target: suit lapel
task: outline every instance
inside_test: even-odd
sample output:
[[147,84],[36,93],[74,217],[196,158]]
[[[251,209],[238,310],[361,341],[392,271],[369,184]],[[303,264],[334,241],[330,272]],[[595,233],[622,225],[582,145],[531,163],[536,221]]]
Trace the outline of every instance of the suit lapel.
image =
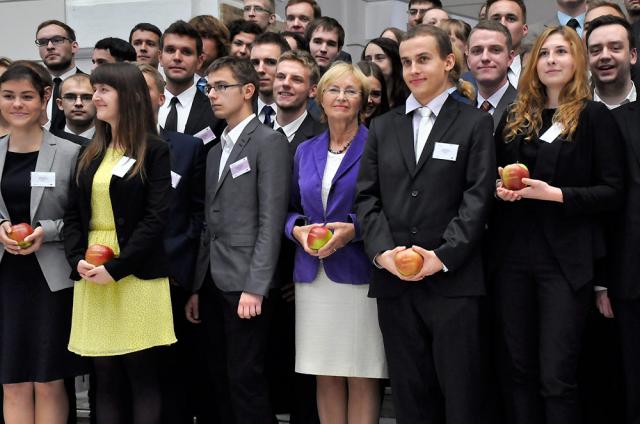
[[421,154],[420,159],[414,171],[414,176],[419,172],[422,167],[432,156],[434,148],[436,142],[441,142],[444,135],[455,120],[459,112],[459,108],[456,100],[449,96],[443,105],[438,116],[437,117]]
[[[8,147],[9,135],[0,138],[0,184],[2,179],[2,171],[4,168]],[[6,219],[10,219],[6,205],[3,199],[0,195],[0,213],[2,218]]]
[[342,161],[332,180],[332,185],[349,170],[352,166],[358,162],[362,154],[368,131],[365,126],[361,124],[349,148],[348,148]]
[[640,146],[635,140],[637,139],[637,135],[640,131],[640,113],[639,115],[636,102],[632,102],[628,107],[630,114],[631,119],[625,120],[627,128],[628,140],[631,146],[637,160],[640,162]]
[[[35,171],[38,172],[49,172],[51,171],[56,151],[56,141],[54,136],[47,131],[43,131],[43,139],[38,156]],[[42,198],[45,188],[40,186],[41,187],[32,187],[30,200],[31,222],[34,218]]]
[[[395,133],[395,140],[401,152],[403,160],[410,174],[413,176],[415,172],[416,164],[414,144],[413,115],[411,114],[406,114],[404,108],[400,108],[396,110],[396,114],[394,121],[394,127],[390,130]],[[387,140],[380,140],[381,143],[385,143]]]
[[201,110],[203,110],[204,105],[202,96],[204,96],[200,91],[196,90],[196,94],[194,98],[190,112],[187,121],[185,125],[185,133],[190,134],[194,134],[205,128],[196,128],[197,124],[204,121],[201,117]]
[[494,129],[496,128],[503,114],[509,105],[515,100],[517,93],[513,86],[509,83],[507,90],[506,90],[495,109],[493,116],[494,125]]
[[[238,160],[244,148],[251,138],[251,135],[259,124],[258,118],[255,118],[250,121],[240,135],[233,148],[225,164],[214,193],[214,199],[230,170],[230,165]],[[217,170],[219,173],[219,165]],[[218,164],[221,162],[218,159]],[[222,146],[222,143],[218,143]]]

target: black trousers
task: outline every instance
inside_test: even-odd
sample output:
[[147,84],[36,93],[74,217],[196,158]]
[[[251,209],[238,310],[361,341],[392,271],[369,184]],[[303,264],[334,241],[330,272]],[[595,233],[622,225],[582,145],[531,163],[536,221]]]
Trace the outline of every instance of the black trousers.
[[398,424],[493,424],[491,403],[487,397],[490,393],[488,375],[485,340],[482,336],[481,298],[471,297],[448,298],[431,291],[426,280],[405,291],[400,297],[378,299],[378,316],[388,363],[393,398]]
[[577,377],[577,367],[582,347],[585,324],[590,305],[593,299],[593,287],[588,284],[575,293],[570,287],[545,241],[534,233],[522,249],[513,249],[517,253],[506,258],[496,273],[494,283],[499,343],[504,354],[500,361],[507,424],[581,424],[581,417]]
[[263,298],[261,315],[248,319],[240,319],[236,313],[241,292],[222,292],[207,278],[200,292],[200,313],[206,333],[208,349],[208,364],[218,401],[218,422],[228,424],[272,424],[274,420],[271,406],[265,367],[269,325],[271,312],[270,301],[268,297]]
[[626,408],[627,414],[626,423],[631,424],[640,424],[640,299],[626,300],[613,299],[613,307],[615,318],[619,328],[621,340],[625,387],[626,391]]

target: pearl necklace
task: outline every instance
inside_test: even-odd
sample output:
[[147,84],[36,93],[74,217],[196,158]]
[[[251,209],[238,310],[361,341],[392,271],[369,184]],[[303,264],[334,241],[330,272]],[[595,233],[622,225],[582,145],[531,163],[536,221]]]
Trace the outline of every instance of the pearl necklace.
[[331,147],[330,142],[328,149],[330,153],[337,154],[341,154],[345,152],[349,147],[353,140],[353,137],[342,149],[338,150],[332,150]]

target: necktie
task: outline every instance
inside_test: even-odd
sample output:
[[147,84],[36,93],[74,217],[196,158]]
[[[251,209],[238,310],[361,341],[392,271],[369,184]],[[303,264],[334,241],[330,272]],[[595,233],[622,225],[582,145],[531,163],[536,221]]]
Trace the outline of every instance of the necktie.
[[198,90],[204,94],[206,94],[205,91],[205,87],[207,83],[207,81],[204,77],[200,77],[196,84]]
[[286,135],[282,127],[280,127],[276,129],[276,131],[286,136]]
[[168,114],[165,122],[164,129],[168,131],[172,131],[177,132],[177,119],[178,117],[176,104],[180,102],[177,97],[173,97],[170,102],[170,110]]
[[51,102],[52,102],[51,115],[51,122],[50,129],[60,129],[64,128],[64,124],[65,120],[63,111],[60,111],[56,103],[56,99],[60,98],[60,87],[62,82],[62,78],[57,77],[53,79],[53,90]]
[[271,106],[267,105],[265,106],[264,106],[262,110],[264,113],[264,119],[263,123],[268,126],[272,127],[273,126],[272,117],[273,113],[274,115],[274,110]]
[[571,28],[577,32],[577,30],[580,26],[579,22],[574,18],[572,18],[567,22],[566,26],[570,27]]
[[489,112],[493,107],[491,103],[487,100],[483,100],[485,101],[481,104],[480,109],[485,112]]
[[416,163],[418,163],[422,152],[426,143],[431,130],[433,125],[431,117],[432,117],[431,111],[426,107],[420,107],[417,111],[421,117],[419,125],[418,133],[415,142],[415,149]]

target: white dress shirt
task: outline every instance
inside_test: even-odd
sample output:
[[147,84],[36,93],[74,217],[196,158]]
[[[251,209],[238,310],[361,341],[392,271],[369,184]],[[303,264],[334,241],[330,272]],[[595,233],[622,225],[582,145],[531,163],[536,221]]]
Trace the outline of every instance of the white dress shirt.
[[[425,106],[431,111],[431,118],[434,123],[438,116],[442,107],[449,95],[449,91],[445,91],[433,99],[427,105],[423,105],[411,94],[407,99],[405,112],[406,114],[413,113],[413,121],[414,145],[418,143],[418,131],[420,126],[421,116],[417,110]],[[423,140],[425,144],[429,134],[426,134],[426,138]],[[419,150],[420,154],[424,145]],[[416,162],[419,160],[416,157]]]
[[517,89],[522,69],[521,57],[518,53],[514,58],[511,65],[508,70],[507,75],[508,80],[513,87]]
[[77,134],[73,131],[70,129],[68,125],[65,125],[64,130],[65,132],[89,139],[93,139],[92,138],[95,133],[95,127],[92,127],[83,132],[79,134]]
[[164,93],[166,98],[165,103],[160,108],[158,114],[158,122],[164,129],[166,120],[170,110],[170,105],[172,97],[177,97],[179,102],[176,106],[177,114],[177,132],[184,133],[185,129],[195,96],[197,89],[195,83],[181,93],[175,96],[165,89]]
[[219,180],[225,167],[230,154],[234,146],[241,134],[249,123],[255,116],[253,113],[243,120],[232,129],[230,130],[228,126],[224,130],[221,136],[222,148],[222,153],[219,166]]
[[308,113],[305,109],[303,114],[290,123],[282,126],[277,122],[277,119],[273,121],[274,123],[273,129],[276,130],[281,127],[290,143],[293,139],[297,131],[303,122],[307,118]]
[[494,113],[496,108],[503,96],[506,92],[509,86],[509,81],[506,81],[504,85],[488,98],[485,99],[478,91],[477,99],[477,103],[476,107],[479,108],[483,104],[485,100],[491,104],[492,108],[488,111],[492,116]]
[[576,31],[581,38],[584,29],[586,13],[573,17],[557,10],[557,15],[560,25],[566,26],[568,22],[572,19],[576,19],[579,25]]
[[634,83],[632,81],[632,86],[629,92],[623,101],[617,104],[608,104],[601,99],[597,92],[597,89],[594,90],[593,100],[602,103],[606,106],[611,110],[616,108],[627,103],[635,102],[637,98],[637,90]]
[[[267,107],[267,104],[264,102],[258,97],[258,109],[257,107],[258,114],[258,118],[261,123],[264,123],[265,115],[264,111],[263,110],[266,105]],[[277,113],[278,109],[277,106],[275,102],[269,104],[272,108],[274,112],[271,116],[272,123],[276,118]]]

